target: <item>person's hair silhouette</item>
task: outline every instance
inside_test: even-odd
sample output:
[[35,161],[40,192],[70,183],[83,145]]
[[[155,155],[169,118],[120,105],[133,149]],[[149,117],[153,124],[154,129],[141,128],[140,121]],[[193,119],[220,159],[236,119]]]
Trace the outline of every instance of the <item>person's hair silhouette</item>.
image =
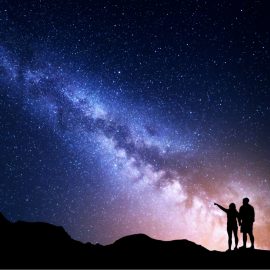
[[238,234],[237,236],[238,230],[238,226],[237,221],[239,217],[239,214],[234,203],[232,203],[229,205],[229,209],[227,209],[216,203],[213,204],[219,207],[219,208],[225,212],[226,212],[227,216],[227,227],[228,239],[228,243],[229,251],[231,250],[232,240],[232,231],[234,234],[235,244],[235,248],[233,249],[237,249],[238,243]]
[[239,213],[239,217],[241,228],[241,233],[243,233],[243,248],[246,248],[247,236],[248,233],[249,235],[249,236],[251,244],[251,248],[254,249],[254,241],[253,228],[253,224],[255,220],[255,212],[253,206],[252,207],[249,203],[249,199],[248,198],[244,198],[243,200],[243,204],[240,208]]

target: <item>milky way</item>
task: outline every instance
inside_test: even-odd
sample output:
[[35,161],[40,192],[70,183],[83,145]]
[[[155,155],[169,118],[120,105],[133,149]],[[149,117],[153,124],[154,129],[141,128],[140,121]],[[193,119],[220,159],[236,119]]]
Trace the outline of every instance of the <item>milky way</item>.
[[[78,48],[74,51],[72,42],[67,43],[72,54],[41,39],[37,42],[24,37],[23,48],[20,48],[20,27],[11,23],[14,34],[2,29],[1,34],[5,37],[0,45],[1,119],[1,211],[12,220],[21,219],[35,221],[41,220],[64,226],[74,239],[108,244],[125,235],[136,233],[144,233],[154,238],[168,240],[185,238],[212,249],[227,249],[226,216],[213,205],[215,201],[226,207],[234,201],[239,209],[243,197],[248,197],[256,212],[255,234],[256,246],[270,249],[269,235],[270,231],[269,172],[270,157],[266,150],[269,145],[269,106],[267,102],[269,82],[265,75],[269,67],[269,54],[261,45],[252,51],[258,55],[263,52],[268,60],[267,66],[261,55],[252,66],[252,74],[244,78],[241,64],[235,72],[233,65],[226,69],[227,62],[239,61],[249,62],[251,56],[246,56],[219,60],[227,53],[224,48],[220,54],[208,52],[207,64],[219,62],[213,76],[211,67],[200,67],[204,60],[204,51],[202,47],[195,66],[186,57],[192,58],[192,53],[180,49],[180,60],[171,63],[169,71],[165,71],[152,60],[150,51],[140,55],[140,46],[130,47],[139,51],[122,58],[120,53],[117,67],[111,54],[107,63],[100,61],[103,72],[87,67],[87,61],[76,55],[91,55],[92,62],[96,52],[93,48],[82,51]],[[161,56],[156,56],[168,66],[166,58],[179,55],[165,47],[174,45],[167,36],[163,38],[169,43],[164,47],[157,41],[151,42],[155,54],[164,49]],[[2,11],[3,25],[20,20],[20,13],[14,13],[15,2]],[[27,4],[21,11],[31,21],[40,9],[32,2],[32,12]],[[110,35],[113,43],[114,32],[92,30],[96,37],[88,40],[98,43],[98,35]],[[125,8],[103,3],[96,10],[113,8],[126,14]],[[185,37],[184,45],[188,51],[195,39]],[[147,16],[160,10],[159,5],[146,9]],[[168,21],[175,21],[174,12],[169,7]],[[146,72],[131,73],[137,70],[136,65],[142,65]],[[264,43],[269,43],[269,31],[261,38]],[[187,25],[181,30],[183,35],[187,28],[195,31],[192,25]],[[194,12],[200,12],[200,5],[194,3]],[[69,4],[71,13],[73,5],[82,10],[81,5]],[[77,19],[87,20],[87,15],[79,15]],[[153,26],[151,36],[156,35],[154,21]],[[164,17],[158,28],[167,23]],[[108,24],[113,23],[113,19],[106,18]],[[140,21],[136,29],[142,30]],[[221,27],[226,27],[229,22],[224,22]],[[80,38],[84,38],[88,33],[82,33]],[[256,65],[261,67],[256,75]],[[62,18],[61,27],[66,31]],[[123,59],[130,62],[123,66]],[[233,36],[230,43],[237,42]],[[140,60],[133,59],[137,53]],[[114,51],[120,50],[115,44]],[[250,40],[248,49],[252,50]],[[250,18],[246,15],[242,21]],[[30,34],[36,31],[30,28]],[[141,7],[137,6],[138,15]],[[42,35],[47,32],[43,28]],[[172,77],[168,82],[170,72]]]

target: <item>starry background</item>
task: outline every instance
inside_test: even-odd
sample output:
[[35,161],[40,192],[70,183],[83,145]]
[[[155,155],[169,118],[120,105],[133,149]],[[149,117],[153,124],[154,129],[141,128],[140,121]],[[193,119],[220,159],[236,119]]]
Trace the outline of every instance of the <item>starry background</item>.
[[144,233],[154,238],[165,240],[186,238],[210,249],[227,250],[226,216],[212,204],[216,201],[226,207],[234,201],[239,209],[243,197],[248,196],[256,211],[255,242],[256,247],[270,249],[270,179],[269,126],[270,114],[269,93],[270,51],[269,15],[270,7],[268,1],[59,1],[1,1],[0,11],[0,210],[9,220],[43,221],[63,226],[73,238],[86,242],[109,244],[123,236],[136,233]]

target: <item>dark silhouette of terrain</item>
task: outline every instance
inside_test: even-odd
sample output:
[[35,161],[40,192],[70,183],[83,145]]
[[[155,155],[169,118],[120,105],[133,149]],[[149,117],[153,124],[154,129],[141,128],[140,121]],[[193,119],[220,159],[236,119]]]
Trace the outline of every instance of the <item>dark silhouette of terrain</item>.
[[249,249],[226,252],[211,251],[201,246],[187,240],[162,241],[153,239],[143,234],[132,235],[121,238],[111,245],[103,246],[98,244],[96,245],[89,243],[84,244],[71,238],[62,227],[40,222],[26,222],[20,221],[13,223],[9,222],[0,212],[0,244],[1,248],[0,267],[3,268],[270,268],[270,251],[262,250],[253,250]]

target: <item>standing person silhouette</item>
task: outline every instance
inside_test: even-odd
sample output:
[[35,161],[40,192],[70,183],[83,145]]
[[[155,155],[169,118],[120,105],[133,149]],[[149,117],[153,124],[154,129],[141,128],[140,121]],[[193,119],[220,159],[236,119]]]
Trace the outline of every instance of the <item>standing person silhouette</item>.
[[232,203],[229,205],[229,209],[227,209],[216,203],[213,204],[219,207],[219,208],[225,212],[226,212],[227,216],[227,224],[228,242],[228,247],[229,247],[228,251],[232,250],[231,249],[232,241],[232,231],[234,234],[235,243],[235,247],[234,249],[236,250],[238,246],[238,234],[237,236],[238,229],[237,218],[239,223],[239,214],[234,203]]
[[239,217],[241,229],[241,231],[243,234],[243,248],[246,248],[247,236],[248,233],[249,235],[249,236],[251,244],[251,249],[254,249],[254,241],[253,228],[253,224],[255,220],[255,212],[253,206],[252,207],[249,203],[249,199],[248,198],[244,198],[243,200],[243,204],[240,208],[239,213]]

